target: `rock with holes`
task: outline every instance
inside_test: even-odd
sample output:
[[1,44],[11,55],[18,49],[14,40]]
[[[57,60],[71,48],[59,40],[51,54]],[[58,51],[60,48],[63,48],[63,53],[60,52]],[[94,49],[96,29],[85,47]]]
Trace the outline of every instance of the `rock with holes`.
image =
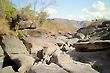
[[4,36],[2,40],[2,47],[7,54],[29,54],[25,46],[22,42],[22,41],[19,40],[19,39],[15,37],[10,37],[12,36],[8,37],[10,36]]
[[0,73],[17,73],[19,72],[15,72],[12,68],[11,66],[7,66],[9,67],[2,68],[0,71]]
[[49,65],[48,65],[44,63],[38,63],[40,64],[35,64],[28,73],[69,73],[67,72],[61,68],[57,65],[53,63],[52,63]]
[[36,60],[32,57],[24,54],[11,54],[10,57],[14,62],[14,63],[18,65],[19,69],[18,68],[19,73],[24,73],[28,71],[33,65],[35,61]]
[[73,61],[70,57],[70,56],[66,54],[61,53],[59,54],[54,54],[52,58],[51,57],[51,62],[53,62],[60,66],[65,70],[70,73],[98,73],[98,72],[94,70],[89,66],[91,65],[87,65],[83,63]]

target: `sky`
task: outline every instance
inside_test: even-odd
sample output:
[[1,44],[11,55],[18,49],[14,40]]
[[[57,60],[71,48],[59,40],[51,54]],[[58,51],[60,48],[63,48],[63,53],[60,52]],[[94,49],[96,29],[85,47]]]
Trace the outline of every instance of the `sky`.
[[[92,20],[92,19],[96,19],[96,18],[106,18],[106,19],[110,19],[110,0],[56,0],[56,1],[55,0],[43,0],[49,2],[49,1],[53,1],[53,3],[48,6],[47,7],[45,10],[49,15],[50,18],[64,18],[64,19],[70,19],[70,20]],[[20,8],[30,3],[33,5],[34,4],[35,0],[11,0],[13,4],[15,5],[17,8]],[[41,8],[39,3],[36,5],[36,11],[38,11]],[[37,0],[38,2],[40,2],[41,0]],[[55,4],[54,1],[55,1]]]

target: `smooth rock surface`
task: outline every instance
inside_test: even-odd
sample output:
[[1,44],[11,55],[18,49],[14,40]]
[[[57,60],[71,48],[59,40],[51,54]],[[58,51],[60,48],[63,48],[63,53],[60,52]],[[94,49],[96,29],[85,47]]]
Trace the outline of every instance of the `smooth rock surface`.
[[56,56],[54,55],[51,61],[62,67],[63,69],[70,73],[98,73],[98,72],[92,69],[90,65],[87,65],[83,63],[73,61],[70,57],[69,55],[65,54],[61,54],[57,56],[56,54]]
[[6,53],[9,54],[29,54],[25,46],[22,42],[22,40],[21,42],[18,38],[14,37],[4,37],[2,41],[3,45],[1,45],[5,48],[3,48]]
[[32,44],[31,53],[33,54],[37,54],[39,51],[43,50],[43,55],[51,55],[58,47],[52,43],[51,42],[47,42],[49,41],[44,38],[40,38],[30,37],[30,36],[24,39],[26,42],[27,42]]
[[53,63],[52,63],[49,65],[41,63],[42,64],[35,64],[32,68],[28,73],[69,73],[67,72],[61,68],[57,65]]

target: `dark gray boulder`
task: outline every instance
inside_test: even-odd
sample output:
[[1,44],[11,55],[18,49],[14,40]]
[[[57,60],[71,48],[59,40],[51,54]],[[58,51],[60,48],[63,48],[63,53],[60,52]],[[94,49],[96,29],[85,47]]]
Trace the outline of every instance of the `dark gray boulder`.
[[101,51],[87,52],[78,52],[74,51],[68,54],[70,54],[70,55],[73,59],[74,60],[81,62],[90,64],[92,67],[93,68],[101,73],[110,73],[110,59],[109,54],[110,56],[110,50],[104,50],[106,51]]
[[73,44],[73,47],[75,47],[76,51],[91,51],[104,50],[109,49],[110,48],[109,44],[110,46],[110,41],[108,40],[96,40],[94,41],[81,42],[78,42]]

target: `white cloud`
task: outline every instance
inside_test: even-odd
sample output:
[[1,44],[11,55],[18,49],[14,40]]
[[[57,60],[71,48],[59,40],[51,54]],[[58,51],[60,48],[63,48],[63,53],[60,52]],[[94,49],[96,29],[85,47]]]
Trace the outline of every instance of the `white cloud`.
[[94,4],[90,6],[92,7],[82,9],[82,15],[78,16],[77,18],[81,19],[82,20],[86,20],[84,19],[90,20],[96,18],[105,18],[110,19],[110,13],[109,15],[110,11],[105,10],[107,9],[105,3],[101,1],[98,1]]
[[57,14],[57,10],[53,8],[46,8],[45,11],[50,15]]
[[96,2],[98,3],[92,5],[92,7],[100,11],[104,11],[106,8],[105,3],[101,1]]

